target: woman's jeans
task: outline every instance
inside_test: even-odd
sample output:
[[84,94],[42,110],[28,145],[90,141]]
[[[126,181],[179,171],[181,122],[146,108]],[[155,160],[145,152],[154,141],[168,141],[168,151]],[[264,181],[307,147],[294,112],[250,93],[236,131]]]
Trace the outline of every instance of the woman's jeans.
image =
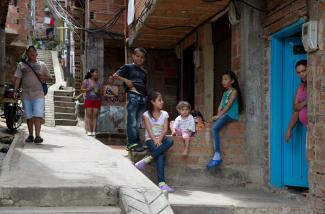
[[229,122],[234,121],[231,117],[227,115],[223,115],[217,120],[213,123],[211,130],[211,135],[214,143],[214,147],[215,151],[216,152],[220,153],[220,139],[219,132],[221,128]]
[[141,119],[143,115],[145,108],[145,97],[141,96],[142,95],[137,95],[133,93],[128,93],[127,115],[127,143],[128,145],[135,144],[139,144],[140,140],[138,123]]
[[159,183],[161,182],[165,182],[164,167],[165,158],[165,154],[164,154],[173,144],[173,139],[169,137],[166,137],[162,140],[162,144],[158,147],[156,146],[152,140],[145,141],[150,151],[151,155],[155,160],[156,161],[156,165],[158,181]]

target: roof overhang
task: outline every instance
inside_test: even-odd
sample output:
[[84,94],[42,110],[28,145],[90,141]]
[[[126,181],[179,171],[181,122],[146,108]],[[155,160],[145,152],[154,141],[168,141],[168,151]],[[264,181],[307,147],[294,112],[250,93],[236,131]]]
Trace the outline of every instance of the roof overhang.
[[[136,19],[136,24],[130,28],[130,34],[128,40],[129,47],[142,46],[140,47],[150,48],[167,49],[174,48],[178,42],[200,25],[213,17],[228,5],[229,0],[153,0],[149,11],[145,14],[143,14],[140,20]],[[141,11],[136,12],[136,14],[141,14]]]

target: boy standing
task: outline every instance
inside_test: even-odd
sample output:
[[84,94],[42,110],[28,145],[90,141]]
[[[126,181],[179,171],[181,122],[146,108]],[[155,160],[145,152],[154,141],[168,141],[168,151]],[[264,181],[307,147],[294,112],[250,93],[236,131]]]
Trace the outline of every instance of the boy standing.
[[145,109],[145,101],[147,93],[146,85],[147,83],[147,75],[143,67],[145,59],[147,52],[144,48],[136,48],[132,55],[133,60],[134,64],[127,64],[121,67],[113,76],[117,79],[123,81],[127,94],[128,101],[127,108],[127,150],[131,150],[133,151],[140,152],[144,150],[142,144],[140,144],[140,140],[138,122],[139,119],[142,118],[142,114]]

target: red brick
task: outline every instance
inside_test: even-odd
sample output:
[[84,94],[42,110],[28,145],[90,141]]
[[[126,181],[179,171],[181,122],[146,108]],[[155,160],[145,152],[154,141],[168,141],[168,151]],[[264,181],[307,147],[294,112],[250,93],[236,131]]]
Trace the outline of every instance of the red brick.
[[197,157],[189,156],[185,157],[181,155],[169,155],[167,159],[166,157],[166,161],[167,165],[182,165],[180,166],[189,165],[197,165],[199,160],[199,157]]

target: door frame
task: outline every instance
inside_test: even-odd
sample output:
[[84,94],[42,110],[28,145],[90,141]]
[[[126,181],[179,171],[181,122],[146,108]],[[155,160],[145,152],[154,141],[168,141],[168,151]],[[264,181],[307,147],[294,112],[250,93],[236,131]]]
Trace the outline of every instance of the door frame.
[[281,124],[282,113],[281,109],[282,103],[282,98],[281,87],[279,87],[279,83],[283,81],[283,61],[284,39],[301,31],[301,27],[305,20],[301,19],[294,23],[284,28],[278,32],[272,35],[271,44],[271,57],[270,80],[269,84],[270,86],[270,118],[269,123],[270,131],[269,129],[270,137],[270,184],[281,189],[284,185],[283,176],[283,161],[283,151],[284,149],[282,143],[279,143],[284,136],[284,133],[282,133]]

